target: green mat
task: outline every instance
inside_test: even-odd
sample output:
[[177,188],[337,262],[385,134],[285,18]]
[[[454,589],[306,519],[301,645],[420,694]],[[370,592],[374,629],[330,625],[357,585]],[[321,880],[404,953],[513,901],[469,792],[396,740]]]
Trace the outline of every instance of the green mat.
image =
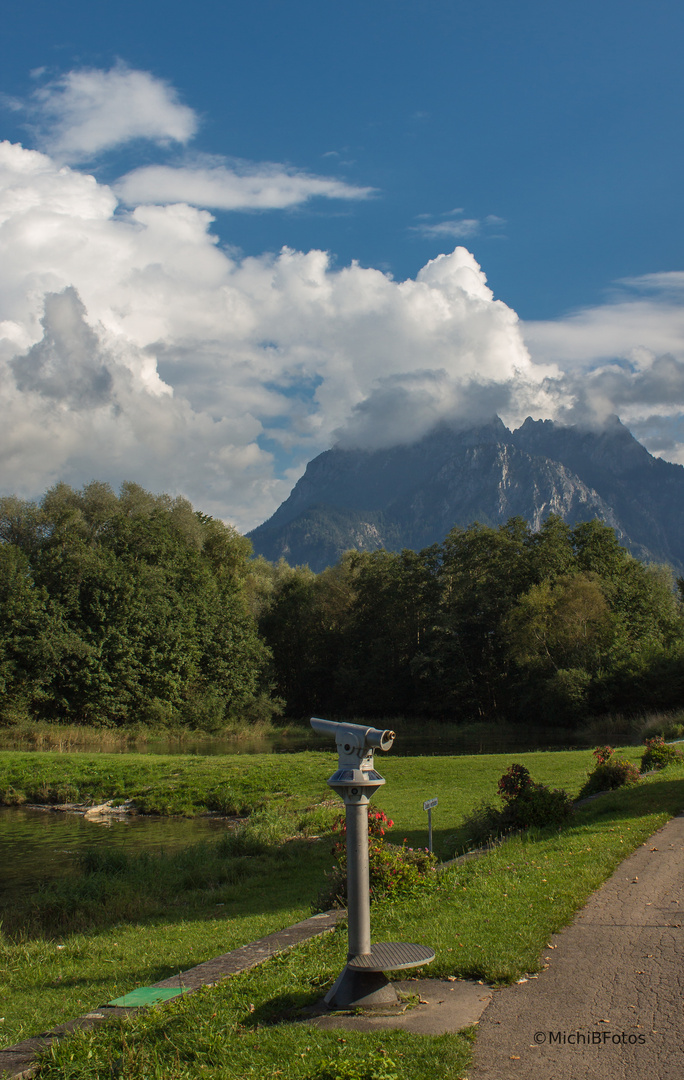
[[120,997],[107,1002],[108,1005],[126,1007],[144,1006],[169,999],[188,991],[187,988],[160,988],[152,986],[138,988]]

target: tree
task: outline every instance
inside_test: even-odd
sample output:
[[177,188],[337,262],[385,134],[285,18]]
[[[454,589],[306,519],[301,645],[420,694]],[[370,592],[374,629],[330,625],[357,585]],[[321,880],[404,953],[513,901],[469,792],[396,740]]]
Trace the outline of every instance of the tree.
[[[197,714],[215,728],[246,715],[263,695],[262,676],[269,654],[259,637],[245,586],[251,545],[232,528],[194,511],[187,500],[150,494],[132,483],[124,485],[118,498],[106,484],[92,483],[78,493],[63,483],[48,491],[38,507],[12,499],[0,502],[0,548],[6,560],[21,556],[45,610],[51,645],[50,663],[41,668],[40,683],[33,679],[32,714],[52,719],[121,724],[142,720],[193,723]],[[11,636],[6,630],[2,645],[7,653]],[[31,611],[27,595],[22,606]]]

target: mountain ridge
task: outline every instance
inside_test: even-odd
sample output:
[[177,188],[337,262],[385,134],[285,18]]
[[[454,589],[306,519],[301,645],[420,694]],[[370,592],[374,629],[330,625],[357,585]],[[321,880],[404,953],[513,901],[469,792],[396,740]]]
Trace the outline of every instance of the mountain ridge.
[[684,467],[653,457],[615,416],[599,431],[528,419],[512,432],[496,417],[472,428],[459,430],[442,423],[415,443],[381,450],[329,449],[312,460],[289,496],[268,520],[248,534],[256,553],[274,561],[283,556],[292,565],[308,563],[316,572],[337,561],[344,550],[419,549],[441,541],[455,524],[464,528],[476,521],[496,527],[515,515],[524,517],[535,531],[550,513],[555,513],[571,524],[597,517],[615,529],[619,541],[641,560],[670,563],[678,573],[684,569]]

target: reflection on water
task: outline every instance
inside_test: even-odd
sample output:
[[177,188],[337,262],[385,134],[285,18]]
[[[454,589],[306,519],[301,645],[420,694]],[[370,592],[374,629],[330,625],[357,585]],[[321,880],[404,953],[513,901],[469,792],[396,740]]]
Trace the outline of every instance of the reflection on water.
[[0,811],[0,895],[16,889],[35,888],[38,881],[69,873],[76,864],[78,855],[86,849],[106,846],[111,849],[171,851],[186,844],[219,837],[228,826],[225,819],[207,817],[190,819],[132,816],[122,820],[101,819],[87,820],[80,814],[28,809],[24,807],[2,807]]
[[[459,728],[455,725],[404,728],[402,724],[396,724],[397,737],[392,749],[393,756],[433,756],[573,749],[585,748],[594,743],[578,737],[577,733],[560,731],[553,733],[522,728],[487,725]],[[307,728],[289,729],[254,738],[203,738],[178,740],[173,738],[115,743],[105,741],[100,745],[71,738],[68,743],[56,745],[36,745],[24,741],[4,742],[3,749],[27,751],[130,753],[203,756],[298,753],[308,751],[334,751],[334,743]]]

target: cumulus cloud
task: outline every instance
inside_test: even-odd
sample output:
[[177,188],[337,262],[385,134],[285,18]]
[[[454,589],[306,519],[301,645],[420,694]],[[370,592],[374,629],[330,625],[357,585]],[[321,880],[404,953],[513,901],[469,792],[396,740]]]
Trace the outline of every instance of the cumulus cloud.
[[29,349],[25,355],[14,357],[10,364],[19,391],[34,391],[57,402],[67,404],[73,409],[86,409],[108,402],[112,387],[112,376],[107,361],[101,356],[97,336],[85,321],[85,309],[74,288],[70,285],[61,294],[47,293],[45,299],[45,314],[41,321],[44,331],[43,338]]
[[228,210],[267,209],[282,209],[301,204],[314,197],[338,199],[365,199],[374,192],[371,188],[357,187],[336,179],[316,176],[294,170],[289,170],[279,164],[236,162],[231,166],[221,164],[174,167],[165,165],[155,165],[138,168],[121,178],[115,186],[116,192],[126,204],[182,202],[197,206]]
[[578,310],[554,321],[527,322],[522,328],[525,341],[535,361],[555,364],[559,370],[546,384],[550,396],[555,402],[554,415],[563,422],[601,424],[609,415],[617,413],[654,454],[667,452],[668,459],[684,462],[684,441],[679,439],[682,430],[680,418],[684,405],[684,273],[668,272],[627,279],[617,282],[608,301],[604,304]]
[[336,433],[350,445],[376,445],[419,436],[444,415],[500,410],[511,422],[547,407],[543,379],[556,371],[531,364],[514,311],[493,297],[474,257],[462,247],[429,262],[414,279],[398,282],[378,270],[352,265],[336,270],[326,252],[289,250],[235,261],[216,242],[209,212],[187,204],[140,205],[123,214],[113,190],[39,152],[0,143],[0,238],[6,256],[0,265],[0,408],[9,421],[0,427],[0,490],[35,496],[56,479],[82,484],[95,476],[117,484],[128,477],[154,489],[184,493],[198,505],[246,529],[266,518],[286,495],[308,459],[332,444]]
[[[209,209],[254,210],[298,205],[314,197],[362,199],[372,191],[279,166],[210,159],[135,169],[111,187],[69,165],[134,138],[183,144],[193,136],[198,120],[159,79],[120,67],[108,72],[76,72],[44,86],[34,104],[52,131],[44,136],[54,155],[0,143],[0,459],[0,490],[33,498],[58,479],[79,485],[96,477],[115,485],[129,478],[153,490],[184,494],[200,507],[247,530],[271,515],[313,456],[333,444],[373,448],[414,441],[442,421],[465,424],[497,414],[512,427],[529,415],[597,423],[616,410],[653,449],[684,460],[684,304],[684,274],[659,274],[620,283],[607,303],[554,321],[520,324],[514,311],[494,297],[475,258],[462,245],[432,260],[406,282],[355,263],[338,270],[326,252],[289,250],[236,260],[218,241]],[[499,218],[466,219],[460,209],[415,227],[452,240],[501,225]]]
[[198,125],[197,116],[193,110],[180,102],[177,91],[165,81],[148,73],[119,65],[107,71],[92,69],[73,70],[35,90],[32,97],[30,111],[37,123],[41,146],[58,159],[71,162],[88,161],[103,151],[120,146],[134,139],[145,139],[164,145],[175,142],[184,144],[194,135]]

